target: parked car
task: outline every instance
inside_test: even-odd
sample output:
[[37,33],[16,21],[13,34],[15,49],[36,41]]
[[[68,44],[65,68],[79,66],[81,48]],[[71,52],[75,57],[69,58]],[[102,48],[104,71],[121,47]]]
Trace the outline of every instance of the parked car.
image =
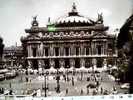
[[5,74],[6,79],[8,79],[16,77],[16,71],[14,70],[12,71],[10,71],[6,73]]
[[1,69],[0,72],[0,74],[3,74],[9,71],[8,69]]
[[125,83],[121,85],[120,88],[123,89],[129,89],[129,83]]
[[4,74],[0,74],[0,81],[4,80],[5,78]]
[[97,87],[96,83],[89,83],[87,86],[87,88],[96,88]]

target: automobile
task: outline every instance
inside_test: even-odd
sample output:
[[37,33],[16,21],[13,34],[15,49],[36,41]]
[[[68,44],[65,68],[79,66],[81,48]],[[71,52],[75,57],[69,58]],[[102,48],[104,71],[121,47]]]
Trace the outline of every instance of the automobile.
[[0,81],[4,80],[5,78],[4,74],[0,74]]
[[17,71],[13,70],[11,71],[10,71],[6,73],[5,74],[6,79],[8,79],[16,77],[16,72]]
[[97,70],[95,70],[95,73],[101,73]]
[[121,85],[120,88],[123,89],[129,89],[129,83],[125,83]]
[[96,88],[97,87],[96,83],[90,83],[85,87],[90,88]]

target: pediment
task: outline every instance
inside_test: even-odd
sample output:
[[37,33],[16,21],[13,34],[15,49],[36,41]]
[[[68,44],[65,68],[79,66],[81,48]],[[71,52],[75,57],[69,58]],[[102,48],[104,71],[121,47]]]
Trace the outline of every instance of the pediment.
[[30,40],[36,40],[40,39],[40,36],[32,34],[31,34],[27,36],[27,39]]
[[95,38],[105,38],[109,36],[105,33],[101,32],[97,32],[95,33],[90,37]]

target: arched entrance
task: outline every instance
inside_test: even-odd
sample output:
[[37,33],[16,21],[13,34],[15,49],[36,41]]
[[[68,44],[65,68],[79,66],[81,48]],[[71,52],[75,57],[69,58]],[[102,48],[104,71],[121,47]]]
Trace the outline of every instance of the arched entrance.
[[45,59],[44,62],[44,67],[45,69],[49,69],[50,68],[49,64],[49,60],[47,59]]
[[97,68],[102,68],[103,64],[103,58],[97,58]]
[[70,68],[70,64],[69,59],[65,59],[65,68]]
[[58,68],[60,68],[59,63],[59,59],[55,59],[55,66],[56,70]]
[[85,59],[85,68],[90,68],[91,66],[91,60],[89,59]]
[[33,61],[32,59],[32,65],[33,69],[38,69],[38,62],[35,58]]
[[77,58],[75,60],[75,68],[80,68],[80,60],[81,59]]

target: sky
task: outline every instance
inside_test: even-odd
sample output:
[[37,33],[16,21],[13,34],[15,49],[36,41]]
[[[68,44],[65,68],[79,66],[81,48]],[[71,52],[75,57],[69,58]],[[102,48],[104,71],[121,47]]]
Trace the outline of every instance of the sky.
[[48,22],[48,17],[50,17],[53,22],[62,16],[67,15],[68,12],[71,11],[72,5],[74,1],[77,7],[77,11],[82,15],[91,19],[96,20],[97,16],[97,14],[102,12],[103,14],[104,21],[105,25],[109,26],[111,28],[110,29],[109,33],[115,29],[121,27],[129,16],[131,16],[131,13],[133,13],[133,0],[0,0],[0,36],[3,38],[5,46],[20,45],[21,45],[21,41],[20,40],[21,36],[25,36],[27,34],[24,30],[31,27],[31,25],[32,17],[37,15],[38,16],[37,18],[40,27],[45,27]]

